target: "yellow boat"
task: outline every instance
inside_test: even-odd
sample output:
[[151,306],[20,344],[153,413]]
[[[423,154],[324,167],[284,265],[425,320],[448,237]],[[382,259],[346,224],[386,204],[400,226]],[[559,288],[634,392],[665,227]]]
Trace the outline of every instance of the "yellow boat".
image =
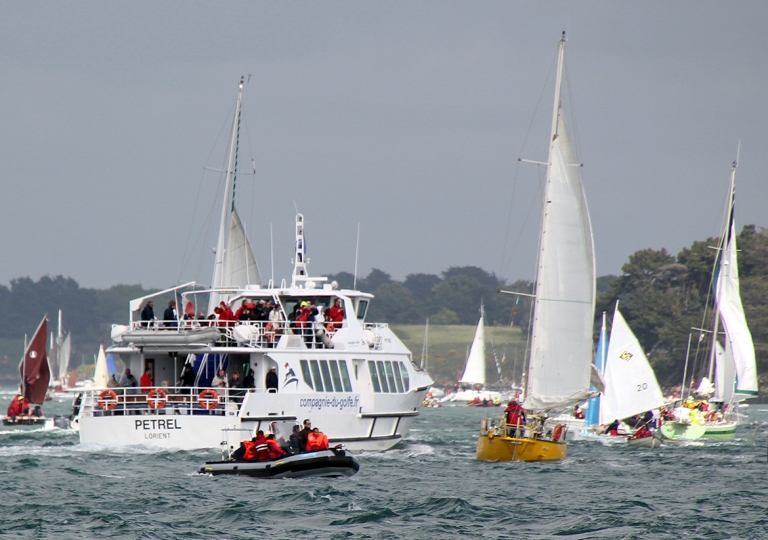
[[551,432],[543,433],[543,430],[536,430],[536,424],[530,427],[521,428],[522,433],[518,435],[513,427],[507,428],[503,421],[499,427],[494,427],[492,419],[486,419],[482,422],[481,431],[477,442],[476,459],[486,461],[523,461],[527,462],[536,461],[556,461],[563,460],[566,455],[566,446],[567,426],[557,424]]

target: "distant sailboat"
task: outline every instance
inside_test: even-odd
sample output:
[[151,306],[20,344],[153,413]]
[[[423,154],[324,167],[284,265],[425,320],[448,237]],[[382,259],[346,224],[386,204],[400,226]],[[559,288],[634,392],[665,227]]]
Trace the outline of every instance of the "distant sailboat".
[[498,392],[485,390],[486,380],[486,358],[484,312],[484,308],[481,303],[480,316],[472,343],[468,353],[464,371],[458,382],[463,385],[468,385],[472,388],[458,391],[450,396],[450,402],[466,402],[471,405],[489,405],[498,405],[502,394]]
[[495,427],[489,418],[484,421],[477,444],[477,459],[494,461],[535,461],[564,459],[566,452],[566,428],[560,424],[550,425],[543,413],[560,410],[585,400],[590,396],[590,375],[593,352],[592,330],[595,300],[595,265],[593,239],[586,199],[560,102],[565,46],[564,32],[559,45],[554,105],[540,234],[529,364],[524,407],[529,415],[529,423],[522,429]]
[[19,415],[9,407],[8,415],[3,419],[3,424],[7,425],[41,423],[45,421],[44,417],[36,418],[29,415],[29,407],[33,405],[42,405],[45,400],[50,380],[50,368],[47,353],[47,318],[44,316],[31,340],[27,345],[22,359],[19,365],[19,372],[21,379],[19,393],[13,399],[25,404],[27,408],[24,412],[19,409]]
[[99,352],[95,364],[93,381],[96,388],[106,388],[109,381],[109,376],[106,356],[103,345],[100,345]]

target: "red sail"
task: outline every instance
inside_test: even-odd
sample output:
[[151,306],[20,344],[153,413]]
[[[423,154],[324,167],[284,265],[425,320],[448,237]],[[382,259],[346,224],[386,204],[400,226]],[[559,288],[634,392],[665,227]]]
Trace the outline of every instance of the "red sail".
[[47,358],[47,319],[44,317],[26,350],[19,367],[22,383],[21,393],[33,404],[43,404],[50,380],[50,370]]

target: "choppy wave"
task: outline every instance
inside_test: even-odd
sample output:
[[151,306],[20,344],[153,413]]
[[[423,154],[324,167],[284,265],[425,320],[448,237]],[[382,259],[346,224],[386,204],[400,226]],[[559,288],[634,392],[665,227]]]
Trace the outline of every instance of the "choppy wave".
[[[14,494],[3,502],[6,518],[0,521],[0,537],[69,538],[73,537],[233,539],[262,535],[278,538],[556,538],[721,538],[725,537],[764,538],[768,529],[768,481],[766,477],[766,435],[768,408],[751,407],[749,422],[739,427],[732,441],[702,441],[653,449],[631,449],[585,441],[569,442],[568,458],[556,464],[485,463],[474,460],[474,444],[481,412],[460,408],[430,409],[416,419],[410,436],[387,452],[361,454],[361,472],[352,478],[270,481],[196,474],[202,462],[218,458],[218,451],[174,451],[144,447],[122,448],[79,444],[76,432],[19,427],[0,430],[0,478]],[[57,414],[66,414],[67,404],[57,405],[50,405]]]

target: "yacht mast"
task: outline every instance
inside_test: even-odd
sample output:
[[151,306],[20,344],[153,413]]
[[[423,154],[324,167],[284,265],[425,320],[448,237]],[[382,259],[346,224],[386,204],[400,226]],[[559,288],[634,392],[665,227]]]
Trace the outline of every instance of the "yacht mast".
[[[564,30],[558,47],[558,60],[552,122],[548,154],[546,180],[548,185],[551,180],[552,159],[555,141],[557,137],[558,120],[560,109],[562,73],[564,62],[564,52],[566,40]],[[548,189],[545,185],[538,249],[537,250],[536,279],[534,283],[531,324],[531,334],[536,335],[536,314],[539,302],[538,291],[541,269],[541,254],[544,236],[547,232],[544,227],[547,210]],[[531,377],[525,377],[524,394],[526,399],[530,392]],[[528,365],[524,372],[524,376],[530,369],[534,351],[530,349],[528,356]]]
[[[229,153],[226,175],[225,192],[222,207],[221,218],[217,243],[215,250],[215,259],[212,284],[212,288],[222,287],[225,268],[227,237],[230,226],[231,215],[234,210],[235,186],[239,135],[242,97],[245,78],[241,77],[238,89],[238,94],[229,147]],[[211,314],[219,302],[220,294],[212,291],[208,309]]]

